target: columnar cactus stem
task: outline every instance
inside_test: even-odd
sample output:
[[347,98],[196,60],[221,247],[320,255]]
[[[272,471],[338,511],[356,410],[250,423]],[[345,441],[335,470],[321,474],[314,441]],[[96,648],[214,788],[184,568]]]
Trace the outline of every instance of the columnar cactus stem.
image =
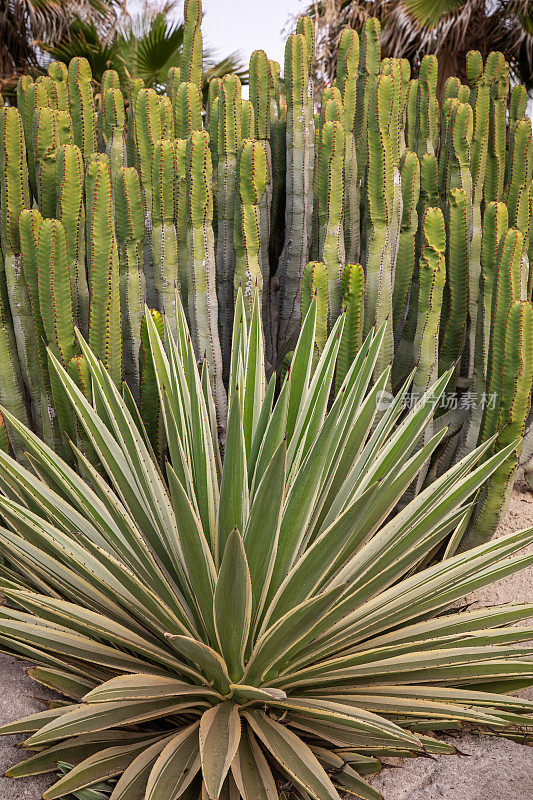
[[32,195],[37,197],[37,188],[35,168],[34,127],[34,116],[39,108],[45,107],[49,107],[49,100],[45,86],[41,83],[33,83],[32,79],[25,76],[19,79],[17,90],[17,106],[23,120],[25,141],[27,154],[27,162],[29,182]]
[[305,265],[302,281],[302,304],[301,313],[304,318],[314,297],[316,297],[317,308],[315,338],[315,362],[322,351],[327,340],[328,330],[328,323],[331,316],[329,301],[329,284],[327,267],[323,262],[313,261]]
[[241,141],[245,139],[253,139],[255,134],[255,113],[254,108],[250,100],[243,100],[241,108]]
[[127,162],[128,166],[133,166],[138,168],[138,161],[136,152],[135,123],[135,104],[139,92],[144,86],[144,82],[141,78],[137,78],[132,81],[127,112],[127,135],[126,142]]
[[448,286],[447,312],[443,326],[440,354],[440,369],[441,373],[449,369],[459,356],[463,346],[466,332],[468,305],[468,247],[469,243],[468,198],[464,189],[460,188],[451,189],[448,207],[448,237],[447,260]]
[[494,52],[488,55],[485,68],[486,78],[490,88],[489,133],[487,164],[487,169],[484,192],[484,198],[486,202],[501,200],[503,196],[505,165],[506,133],[506,110],[509,80],[508,67],[502,53]]
[[181,71],[179,67],[170,67],[167,73],[167,80],[166,85],[167,93],[174,111],[176,110],[176,96],[178,88],[182,81],[181,78]]
[[489,87],[484,78],[482,55],[477,51],[470,51],[467,55],[467,79],[471,88],[470,104],[473,110],[473,131],[471,151],[472,199],[472,231],[469,264],[469,310],[468,377],[473,377],[476,352],[476,339],[477,323],[480,295],[482,220],[481,207],[486,171],[488,144],[490,95]]
[[[21,251],[19,221],[21,212],[29,206],[29,192],[25,153],[25,146],[22,119],[17,109],[10,107],[0,108],[0,245],[3,256],[3,268],[11,312],[14,336],[22,374],[33,403],[37,400],[33,366],[35,355],[32,351],[29,338],[32,327],[31,307],[21,263]],[[7,308],[4,312],[5,325],[8,325]]]
[[176,95],[176,102],[174,107],[176,136],[179,138],[187,138],[192,131],[202,129],[201,108],[200,96],[196,85],[191,82],[182,82],[178,88]]
[[76,57],[71,60],[68,69],[68,79],[70,112],[73,122],[74,138],[75,144],[80,148],[86,165],[97,149],[95,118],[95,107],[91,83],[92,77],[89,63],[85,58]]
[[507,206],[509,215],[509,225],[520,230],[524,237],[524,246],[522,256],[522,299],[527,299],[530,267],[528,257],[530,222],[530,215],[529,210],[531,181],[533,164],[533,147],[531,131],[531,121],[527,118],[522,118],[516,122],[510,133],[507,176],[503,199]]
[[39,108],[35,114],[33,120],[33,136],[35,159],[35,173],[37,192],[37,197],[39,208],[44,217],[54,217],[56,212],[56,195],[55,168],[56,150],[59,145],[57,126],[56,112],[50,108]]
[[422,396],[437,379],[439,370],[438,344],[443,290],[446,277],[446,234],[443,214],[439,208],[427,208],[422,223],[422,249],[420,258],[418,319],[414,345],[416,369],[412,391],[415,398]]
[[518,439],[519,443],[497,470],[483,489],[474,520],[461,545],[461,549],[472,547],[487,541],[491,538],[507,507],[522,447],[521,439],[530,405],[530,398],[533,379],[533,307],[529,301],[513,301],[506,320],[504,351],[502,365],[502,392],[497,425],[500,432],[494,449],[504,448]]
[[401,333],[401,325],[415,266],[415,246],[418,227],[418,215],[417,210],[420,194],[420,164],[416,153],[408,150],[403,155],[400,165],[401,186],[402,194],[402,217],[399,240],[398,254],[396,264],[393,294],[393,317],[394,331]]
[[191,82],[196,85],[200,94],[202,87],[202,44],[201,23],[202,17],[201,0],[186,0],[184,10],[184,29],[182,50],[180,68],[182,81]]
[[100,88],[100,94],[98,108],[98,149],[105,152],[107,139],[106,131],[110,130],[109,120],[106,119],[107,111],[105,98],[109,89],[120,89],[120,80],[117,71],[109,68],[103,72]]
[[320,136],[318,175],[318,200],[319,246],[321,261],[325,264],[328,277],[328,292],[331,317],[333,321],[339,315],[341,308],[341,279],[345,261],[343,221],[343,187],[345,151],[344,130],[341,122],[327,122],[323,125]]
[[499,244],[492,300],[491,318],[492,322],[487,364],[486,391],[488,401],[484,411],[479,441],[485,441],[497,431],[498,416],[502,393],[502,369],[507,316],[513,303],[520,298],[520,273],[523,238],[520,232],[510,228],[502,237]]
[[[143,317],[140,333],[141,340],[140,359],[141,382],[140,387],[140,406],[141,416],[149,439],[156,453],[159,451],[161,428],[161,413],[157,383],[154,366],[151,354],[146,318]],[[163,319],[156,309],[148,309],[146,313],[151,315],[160,336],[163,337],[164,331]]]
[[367,189],[368,208],[365,233],[366,264],[365,317],[365,335],[374,326],[379,326],[387,320],[386,332],[376,370],[377,375],[393,360],[392,301],[392,291],[394,260],[391,223],[393,212],[393,157],[390,130],[393,100],[394,82],[391,75],[379,75],[370,103],[367,132],[368,142],[368,166]]
[[360,195],[357,164],[357,154],[354,135],[357,89],[357,74],[359,58],[359,38],[356,32],[347,28],[342,31],[338,53],[336,86],[340,91],[344,110],[345,148],[344,181],[344,233],[346,256],[348,263],[356,262],[360,254]]
[[176,170],[175,199],[175,221],[178,249],[178,270],[181,299],[185,314],[188,318],[188,309],[189,275],[187,239],[189,223],[187,177],[187,139],[175,139]]
[[135,399],[139,401],[140,393],[139,355],[141,340],[141,324],[144,317],[146,294],[145,278],[143,267],[144,214],[141,187],[137,171],[132,167],[120,169],[116,176],[115,185],[116,234],[118,244],[119,262],[120,299],[125,379]]
[[420,159],[425,153],[436,154],[439,142],[439,107],[436,95],[436,90],[438,75],[438,62],[435,55],[425,55],[421,62],[417,86],[418,92],[416,129],[417,151]]
[[109,157],[110,161],[111,174],[113,182],[119,169],[125,165],[126,159],[125,126],[124,99],[119,88],[110,87],[106,92],[103,100],[105,112],[102,135],[105,151]]
[[367,162],[367,129],[369,109],[374,95],[379,74],[381,57],[380,42],[381,27],[378,19],[372,18],[366,21],[363,28],[360,45],[358,74],[357,79],[357,90],[354,134],[356,145],[358,170],[362,180],[366,174]]
[[144,255],[147,303],[151,306],[155,306],[157,302],[157,297],[155,285],[151,249],[151,218],[153,199],[152,166],[155,144],[161,137],[161,124],[157,96],[154,90],[141,88],[138,92],[135,102],[134,121],[135,148],[138,161],[138,170],[140,175],[145,208],[145,240]]
[[174,221],[175,211],[176,157],[174,145],[170,140],[157,141],[154,150],[152,173],[153,195],[152,222],[152,237],[151,237],[155,284],[160,308],[164,312],[173,335],[177,335],[176,293],[179,289],[178,262],[178,244]]
[[265,190],[267,169],[265,151],[261,142],[248,139],[242,142],[238,165],[237,181],[239,202],[237,204],[235,216],[234,245],[236,260],[234,283],[235,298],[241,288],[246,315],[250,319],[256,289],[260,300],[263,286],[260,239],[261,235],[261,224],[260,213],[261,203]]
[[216,286],[214,240],[212,225],[213,204],[212,191],[212,167],[208,133],[201,131],[194,131],[190,136],[187,143],[187,177],[189,220],[190,226],[188,233],[189,295],[188,305],[192,336],[196,353],[199,358],[206,356],[213,385],[213,395],[217,411],[219,424],[225,424],[227,403],[222,377],[222,356],[218,330],[218,308]]
[[225,374],[229,366],[229,360],[231,345],[231,332],[233,317],[233,285],[235,269],[235,255],[233,242],[236,187],[237,155],[240,147],[241,131],[241,86],[239,78],[234,75],[225,75],[222,81],[219,99],[218,158],[217,199],[217,218],[218,228],[216,258],[217,269],[218,303],[220,319],[221,342]]
[[47,70],[48,74],[51,79],[51,94],[54,98],[53,107],[62,111],[69,111],[68,88],[68,70],[65,64],[59,61],[51,61]]
[[305,35],[297,33],[288,37],[285,53],[285,76],[287,101],[285,245],[280,257],[278,271],[280,285],[278,306],[279,310],[278,349],[280,353],[290,349],[298,328],[300,319],[301,289],[303,270],[307,260],[310,245],[312,214],[312,181],[308,164],[313,157],[313,122],[308,113],[309,62]]
[[88,335],[89,303],[89,295],[85,265],[85,211],[83,199],[84,179],[83,161],[80,149],[74,145],[65,145],[58,148],[56,162],[56,185],[57,201],[56,216],[62,223],[65,231],[68,255],[74,318],[83,335]]
[[362,343],[365,280],[363,267],[359,264],[347,264],[343,272],[341,285],[342,293],[342,312],[346,315],[339,348],[335,382],[336,391],[338,391]]
[[94,352],[99,355],[116,384],[120,385],[122,377],[122,347],[119,282],[119,266],[117,246],[113,222],[113,212],[110,171],[102,161],[95,160],[88,165],[86,176],[87,254],[90,296],[89,345]]
[[161,138],[171,140],[175,137],[175,127],[174,112],[172,104],[169,98],[165,95],[158,95],[158,100],[161,123]]

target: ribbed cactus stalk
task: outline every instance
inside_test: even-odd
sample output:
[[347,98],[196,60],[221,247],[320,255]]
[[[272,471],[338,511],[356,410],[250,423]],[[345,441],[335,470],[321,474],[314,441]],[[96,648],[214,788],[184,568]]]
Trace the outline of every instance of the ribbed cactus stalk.
[[254,140],[246,139],[242,143],[238,161],[237,184],[239,201],[236,206],[235,217],[234,246],[236,257],[234,280],[235,297],[239,289],[241,289],[247,316],[251,316],[255,293],[261,299],[263,284],[261,241],[261,202],[265,192],[267,169],[265,150],[261,142]]
[[74,138],[75,144],[80,148],[86,165],[97,149],[95,114],[95,106],[91,82],[92,76],[89,62],[84,58],[75,56],[69,64],[68,73],[68,85],[70,112],[73,122]]
[[347,28],[342,31],[338,53],[336,87],[340,90],[344,114],[343,119],[345,138],[344,183],[344,234],[346,257],[348,263],[356,262],[360,254],[360,191],[357,164],[357,154],[354,135],[357,92],[357,74],[359,59],[359,38],[356,32]]
[[62,222],[65,231],[68,255],[74,318],[83,335],[88,335],[89,303],[89,295],[85,263],[85,234],[84,177],[83,159],[79,148],[74,145],[65,145],[57,149],[56,166],[56,189],[57,203],[55,216]]
[[271,360],[273,356],[275,332],[275,322],[272,318],[271,310],[272,306],[270,286],[270,251],[271,211],[273,196],[273,167],[270,141],[271,129],[271,67],[266,53],[262,50],[257,50],[252,53],[250,60],[249,78],[250,86],[250,100],[254,109],[254,132],[251,137],[257,139],[263,147],[265,154],[266,175],[265,188],[260,204],[260,241],[262,280],[263,286],[262,316],[267,354],[267,358]]
[[501,385],[501,399],[498,412],[497,427],[499,433],[495,446],[495,451],[518,441],[517,445],[481,491],[481,497],[472,523],[462,544],[462,548],[472,547],[489,540],[497,526],[507,506],[521,451],[521,439],[529,410],[533,376],[533,307],[529,301],[514,300],[509,309],[505,325],[503,357],[501,363],[502,374]]
[[253,139],[255,135],[255,115],[254,108],[250,100],[243,100],[241,110],[241,140],[248,139]]
[[144,258],[147,302],[151,306],[156,306],[157,300],[151,250],[151,217],[153,201],[152,167],[155,145],[161,138],[161,121],[158,104],[157,95],[153,89],[140,88],[135,99],[134,120],[134,133],[137,167],[141,180],[145,209],[145,237]]
[[173,139],[175,134],[175,127],[174,112],[172,104],[169,98],[165,95],[158,95],[158,100],[161,125],[161,135],[163,139]]
[[522,255],[521,273],[522,279],[522,299],[527,299],[530,266],[528,256],[530,225],[530,194],[533,163],[533,147],[531,131],[531,121],[527,118],[521,118],[516,122],[510,132],[507,175],[503,199],[507,206],[509,217],[509,225],[520,230],[524,237],[524,245]]
[[393,339],[392,298],[394,262],[392,225],[394,208],[393,171],[393,156],[390,130],[393,104],[394,82],[392,76],[383,74],[378,77],[370,103],[367,128],[368,146],[368,162],[367,193],[368,205],[364,239],[366,268],[365,313],[365,336],[373,326],[379,326],[387,320],[385,337],[376,368],[376,375],[392,362],[394,348]]
[[106,119],[106,114],[107,110],[105,98],[109,89],[120,89],[120,80],[117,71],[112,69],[108,69],[103,72],[100,88],[100,92],[98,106],[97,124],[98,132],[98,147],[99,151],[105,151],[106,147],[106,130],[109,131],[109,123]]
[[86,176],[86,236],[90,299],[89,344],[92,350],[99,355],[116,384],[120,385],[122,377],[122,348],[118,253],[113,220],[113,210],[110,171],[103,161],[95,160],[88,165]]
[[139,402],[140,380],[139,355],[141,340],[141,325],[144,315],[146,296],[145,278],[143,267],[144,214],[141,187],[137,171],[131,167],[120,169],[116,177],[115,186],[116,236],[118,245],[119,263],[120,303],[123,343],[124,373],[125,379],[135,399]]
[[327,270],[330,313],[333,320],[339,315],[341,308],[341,280],[345,262],[343,217],[345,142],[342,122],[325,122],[320,133],[318,175],[318,211],[320,260],[325,264]]
[[496,270],[493,289],[491,320],[491,334],[488,353],[486,385],[487,403],[484,410],[480,436],[480,441],[486,440],[496,432],[502,393],[503,360],[507,318],[512,304],[520,299],[521,269],[521,256],[523,244],[522,233],[510,228],[502,237],[499,243]]
[[441,373],[447,370],[456,361],[464,345],[466,333],[468,306],[468,266],[469,230],[468,197],[464,189],[460,188],[453,188],[449,196],[447,225],[448,231],[447,268],[448,273],[446,313],[443,323],[442,337],[440,353],[440,369]]
[[155,284],[159,307],[165,314],[173,335],[177,334],[176,301],[176,293],[179,289],[178,260],[178,241],[174,222],[175,212],[176,158],[174,143],[168,140],[161,140],[155,143],[152,170],[153,200],[152,213],[152,233],[151,242]]
[[137,78],[132,81],[130,91],[127,114],[127,133],[126,142],[127,162],[128,166],[133,166],[138,167],[137,155],[135,150],[136,146],[135,130],[135,104],[139,92],[144,86],[144,82],[142,78]]
[[470,86],[470,104],[473,110],[473,130],[471,150],[472,200],[472,231],[469,261],[469,288],[468,377],[473,377],[476,354],[476,335],[480,296],[482,217],[481,208],[486,171],[489,127],[490,89],[485,79],[481,54],[477,51],[470,51],[467,55],[466,69],[468,82]]
[[125,122],[124,100],[120,88],[111,87],[106,90],[103,102],[105,109],[105,115],[103,121],[103,129],[102,134],[105,151],[109,157],[110,161],[111,174],[113,182],[119,169],[125,165],[126,161]]
[[49,100],[45,86],[41,83],[33,83],[30,77],[27,81],[25,76],[19,79],[17,90],[17,103],[18,109],[22,117],[24,126],[24,133],[27,155],[27,161],[28,175],[31,192],[35,198],[37,195],[37,188],[35,166],[34,129],[34,117],[38,109],[49,107]]
[[174,109],[175,119],[175,130],[177,138],[186,138],[194,130],[202,130],[201,106],[200,97],[197,86],[191,82],[182,82],[177,90]]
[[279,296],[279,321],[278,344],[279,353],[288,350],[297,332],[300,320],[301,288],[303,270],[307,261],[311,236],[312,208],[312,182],[309,165],[313,158],[313,122],[308,113],[309,64],[306,39],[302,33],[289,35],[285,52],[285,78],[287,103],[286,150],[286,198],[285,221],[285,244],[279,260],[278,274],[280,283]]
[[370,105],[375,94],[377,81],[379,76],[381,55],[380,42],[381,27],[378,19],[372,18],[365,21],[361,37],[357,81],[356,105],[354,131],[356,146],[358,171],[363,181],[366,173],[368,155],[367,142],[367,128]]
[[[21,371],[33,402],[37,402],[36,386],[33,377],[33,369],[35,358],[31,345],[32,315],[29,296],[22,269],[19,221],[21,212],[29,206],[29,191],[22,120],[18,110],[12,107],[0,108],[0,245],[3,257],[3,278],[6,284],[15,342]],[[4,310],[5,324],[8,324],[8,308]]]
[[327,268],[325,264],[317,261],[307,263],[303,271],[302,287],[302,305],[301,309],[302,319],[307,313],[314,297],[316,300],[317,310],[316,317],[315,346],[315,362],[322,351],[327,340],[328,332],[328,323],[330,318],[329,289],[329,284]]
[[408,150],[404,153],[400,165],[401,188],[402,194],[402,215],[393,291],[393,319],[394,331],[401,334],[403,327],[402,322],[415,265],[415,254],[416,236],[418,228],[418,214],[417,210],[420,194],[420,164],[416,153]]
[[212,186],[212,165],[209,147],[209,137],[206,132],[194,131],[190,136],[187,143],[187,174],[189,227],[188,236],[189,292],[188,305],[192,336],[196,353],[199,358],[206,356],[213,386],[213,393],[219,424],[224,424],[226,416],[226,397],[222,376],[222,355],[218,329],[218,309],[216,285],[214,239],[212,224],[213,209]]
[[33,142],[35,158],[35,175],[38,205],[44,217],[55,217],[57,197],[56,196],[55,167],[56,151],[59,144],[56,113],[51,108],[45,107],[37,110],[33,119]]
[[235,254],[233,241],[234,231],[234,216],[236,201],[237,156],[239,151],[241,138],[241,86],[239,78],[234,75],[225,75],[220,88],[218,115],[218,160],[217,193],[217,247],[216,251],[218,302],[220,318],[221,343],[225,370],[229,369],[229,358],[231,346],[231,330],[233,318],[233,287],[235,268]]
[[336,391],[338,391],[362,343],[362,338],[364,311],[364,300],[365,282],[363,266],[359,264],[347,264],[343,272],[341,284],[342,296],[342,312],[345,318],[339,349],[335,382]]
[[486,177],[484,191],[484,198],[486,202],[501,200],[503,195],[505,168],[506,134],[506,112],[509,76],[508,75],[508,66],[502,53],[494,52],[488,55],[485,69],[486,79],[490,87],[489,134]]
[[[161,413],[157,383],[151,352],[146,318],[143,317],[140,333],[141,342],[140,361],[141,380],[140,385],[140,406],[141,416],[149,439],[155,452],[159,452],[161,417]],[[149,309],[146,313],[151,315],[160,336],[164,335],[164,324],[160,313],[154,309]]]
[[438,342],[443,290],[446,277],[446,234],[443,214],[439,208],[427,208],[422,221],[422,248],[420,257],[418,318],[414,344],[416,369],[413,381],[412,394],[417,398],[423,395],[438,378],[439,368]]
[[180,68],[182,81],[195,83],[200,93],[202,86],[202,42],[201,25],[202,15],[201,0],[186,0],[184,8],[184,29]]
[[175,147],[176,163],[175,208],[175,222],[178,250],[178,267],[179,281],[182,303],[186,315],[188,316],[188,286],[189,278],[188,257],[187,236],[189,225],[187,176],[187,139],[176,139],[174,143]]
[[439,142],[439,106],[436,95],[438,72],[438,62],[435,55],[425,55],[421,62],[417,86],[416,142],[418,157],[422,158],[425,153],[436,154]]
[[181,82],[181,71],[179,67],[170,67],[167,73],[167,78],[166,85],[167,95],[174,111],[176,108],[176,96],[178,88]]
[[59,61],[51,61],[47,69],[48,75],[51,79],[49,85],[49,94],[53,107],[62,111],[69,111],[68,84],[68,70],[65,64]]

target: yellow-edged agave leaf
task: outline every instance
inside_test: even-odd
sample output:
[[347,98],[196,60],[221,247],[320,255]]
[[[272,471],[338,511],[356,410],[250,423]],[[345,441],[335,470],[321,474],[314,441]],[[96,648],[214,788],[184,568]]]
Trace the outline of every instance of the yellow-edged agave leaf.
[[260,711],[250,711],[243,713],[254,732],[265,747],[276,759],[285,773],[315,800],[339,800],[339,796],[332,782],[308,746],[290,730],[283,726]]
[[163,738],[159,736],[145,742],[135,742],[130,744],[116,745],[102,749],[87,758],[78,764],[53,786],[44,793],[43,800],[56,800],[71,792],[79,790],[120,774],[124,771],[134,758],[154,743],[154,739]]
[[[380,796],[365,780],[385,757],[454,752],[454,746],[434,738],[441,732],[460,730],[461,725],[513,738],[533,727],[533,703],[504,693],[533,684],[531,653],[533,603],[488,609],[454,610],[453,604],[473,590],[533,563],[533,556],[523,549],[533,542],[533,529],[509,534],[463,553],[458,539],[480,488],[517,449],[512,439],[499,453],[494,436],[446,471],[440,469],[446,415],[432,428],[432,414],[450,379],[446,373],[410,408],[412,376],[406,377],[396,394],[381,402],[391,383],[391,369],[379,370],[388,323],[369,332],[349,365],[343,353],[342,374],[332,393],[346,314],[334,322],[320,353],[315,346],[316,330],[327,331],[320,298],[311,300],[300,338],[281,378],[266,379],[259,294],[237,291],[232,357],[226,362],[229,416],[220,380],[195,351],[179,298],[162,331],[148,312],[143,346],[150,369],[148,393],[162,422],[158,442],[151,442],[130,392],[121,392],[81,335],[77,340],[91,385],[90,400],[56,356],[49,355],[62,410],[70,408],[69,430],[76,439],[69,464],[7,411],[5,421],[29,455],[25,466],[0,449],[0,583],[7,601],[0,609],[0,650],[28,661],[33,678],[63,694],[62,704],[1,728],[0,733],[28,733],[31,756],[9,771],[12,776],[57,771],[59,780],[46,797],[74,794],[81,800],[266,800],[338,800],[343,793],[369,800]],[[431,458],[436,478],[416,494],[411,490]],[[222,100],[230,104],[230,77]],[[197,130],[185,147],[197,148]],[[194,180],[194,199],[204,191]]]
[[278,794],[275,781],[267,761],[252,731],[248,728],[242,733],[239,746],[231,765],[232,775],[242,798],[252,797],[256,800],[278,800]]
[[191,783],[200,769],[199,732],[199,726],[197,722],[187,727],[169,741],[158,757],[149,776],[146,788],[145,800],[167,800],[167,798],[179,798]]
[[241,721],[238,706],[232,702],[225,702],[211,708],[202,715],[199,728],[200,753],[202,765],[203,780],[209,799],[215,800],[219,797],[222,787],[238,748],[241,737]]
[[161,752],[166,746],[168,742],[168,737],[164,737],[148,747],[129,763],[114,788],[112,794],[113,800],[144,800],[146,792],[147,783],[153,768]]
[[242,538],[238,530],[234,529],[227,539],[213,599],[216,634],[221,653],[227,665],[230,678],[234,681],[241,680],[244,670],[244,656],[250,628],[252,608],[252,598],[250,574]]

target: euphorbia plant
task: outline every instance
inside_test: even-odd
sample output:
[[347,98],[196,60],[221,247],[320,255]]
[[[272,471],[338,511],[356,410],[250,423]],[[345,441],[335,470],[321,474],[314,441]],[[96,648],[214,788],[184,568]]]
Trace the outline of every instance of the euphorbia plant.
[[276,376],[266,382],[258,295],[253,300],[249,323],[241,292],[237,295],[228,396],[228,414],[223,457],[206,363],[199,369],[178,298],[176,340],[167,323],[163,339],[151,314],[146,315],[147,341],[168,443],[168,460],[161,470],[136,410],[80,335],[78,339],[92,383],[91,403],[51,351],[50,366],[95,457],[77,453],[86,475],[84,479],[27,427],[5,412],[24,444],[33,472],[0,451],[2,587],[9,604],[0,609],[1,648],[31,663],[30,676],[61,693],[65,701],[3,728],[0,733],[26,733],[30,757],[8,771],[13,777],[61,770],[61,777],[44,795],[45,800],[75,795],[94,785],[115,800],[166,800],[212,798],[338,800],[340,791],[364,798],[380,797],[363,776],[379,769],[379,756],[454,752],[431,733],[461,725],[509,736],[531,725],[533,703],[504,693],[533,682],[533,666],[524,643],[533,637],[533,629],[514,625],[532,614],[531,604],[461,611],[449,607],[468,592],[533,562],[519,550],[533,541],[533,529],[511,534],[458,555],[451,555],[472,497],[515,445],[484,459],[489,442],[465,457],[399,511],[396,506],[444,435],[441,429],[419,446],[449,376],[443,375],[410,411],[403,410],[409,380],[387,408],[378,402],[388,381],[388,369],[372,383],[385,329],[368,335],[329,403],[345,316],[338,318],[315,365],[316,299],[311,300],[289,371],[276,395]]

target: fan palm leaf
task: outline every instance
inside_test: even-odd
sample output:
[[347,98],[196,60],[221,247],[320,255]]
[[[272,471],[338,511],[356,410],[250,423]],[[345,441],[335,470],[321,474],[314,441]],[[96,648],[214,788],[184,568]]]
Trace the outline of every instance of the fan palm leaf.
[[26,444],[31,470],[0,451],[0,547],[6,564],[0,583],[9,603],[0,609],[0,647],[32,664],[30,675],[65,698],[49,709],[3,727],[0,734],[30,734],[24,746],[34,754],[8,771],[14,777],[55,771],[59,778],[44,794],[45,800],[67,797],[120,800],[164,800],[213,798],[338,800],[341,792],[375,800],[380,796],[363,777],[379,769],[379,756],[454,751],[429,733],[458,725],[511,736],[532,726],[533,703],[504,693],[533,683],[533,667],[527,647],[533,628],[515,625],[533,615],[532,604],[463,611],[449,608],[469,591],[533,563],[523,548],[533,542],[533,529],[514,533],[446,559],[442,549],[467,512],[477,490],[509,452],[486,456],[490,442],[473,452],[398,511],[396,505],[444,434],[441,430],[420,448],[419,443],[448,380],[447,374],[409,411],[403,405],[409,383],[388,407],[377,412],[387,373],[371,385],[384,330],[369,334],[331,404],[330,395],[344,318],[338,319],[316,365],[314,359],[316,300],[311,303],[291,365],[275,400],[275,377],[266,385],[258,298],[248,321],[241,294],[237,295],[227,421],[213,416],[207,368],[199,369],[178,297],[179,332],[175,341],[166,327],[163,341],[149,313],[146,318],[169,455],[163,471],[154,459],[144,431],[99,360],[79,336],[94,386],[91,404],[50,352],[51,365],[98,459],[98,470],[77,452],[84,479],[8,412],[1,411]]

